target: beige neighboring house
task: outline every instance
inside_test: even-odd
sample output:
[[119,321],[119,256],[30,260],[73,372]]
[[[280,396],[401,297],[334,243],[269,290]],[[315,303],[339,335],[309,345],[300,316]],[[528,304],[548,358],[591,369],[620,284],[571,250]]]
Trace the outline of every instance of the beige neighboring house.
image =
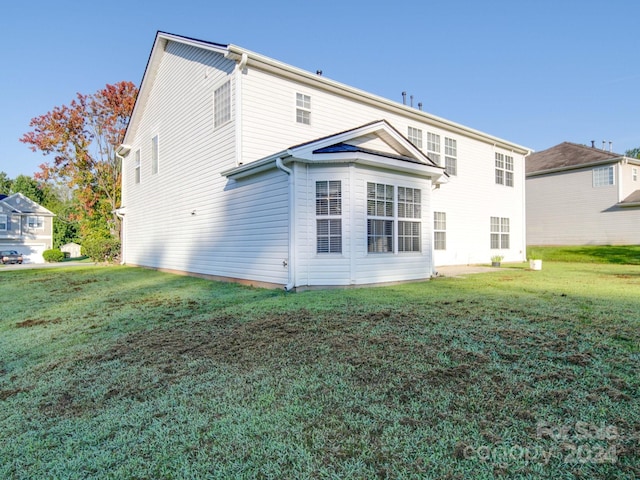
[[549,149],[531,154],[526,161],[526,197],[527,245],[631,245],[640,244],[640,159],[635,159],[606,150],[565,142]]
[[10,196],[0,195],[0,250],[14,250],[23,255],[25,263],[44,263],[42,252],[52,248],[53,236],[53,220],[55,216],[52,212],[20,193],[16,193]]

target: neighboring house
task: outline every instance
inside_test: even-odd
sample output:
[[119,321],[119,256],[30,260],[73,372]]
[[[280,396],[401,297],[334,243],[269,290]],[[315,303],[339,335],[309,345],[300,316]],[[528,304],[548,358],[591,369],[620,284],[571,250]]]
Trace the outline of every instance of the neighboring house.
[[640,244],[640,160],[592,147],[565,142],[549,149],[531,154],[526,162],[527,243],[531,245],[625,245]]
[[15,250],[23,255],[25,263],[45,263],[42,254],[45,250],[52,248],[53,230],[53,213],[20,193],[16,193],[10,196],[0,195],[0,250]]
[[68,255],[69,258],[77,258],[81,256],[81,245],[80,245],[76,243],[72,242],[64,245],[60,247],[60,250]]
[[123,201],[118,213],[123,219],[123,263],[291,288],[308,286],[369,284],[429,278],[437,265],[488,263],[492,255],[503,254],[506,262],[525,259],[524,158],[530,150],[504,140],[308,72],[232,45],[224,45],[158,32],[127,132],[118,153],[123,156]]

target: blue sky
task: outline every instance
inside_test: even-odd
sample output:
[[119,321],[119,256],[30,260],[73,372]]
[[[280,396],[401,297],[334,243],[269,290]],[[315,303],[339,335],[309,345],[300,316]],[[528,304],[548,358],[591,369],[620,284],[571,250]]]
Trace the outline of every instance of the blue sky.
[[32,175],[47,157],[32,152],[17,139],[29,130],[30,119],[71,101],[77,92],[90,94],[110,83],[128,79],[139,86],[157,29],[219,43],[232,43],[312,72],[322,68],[325,77],[401,102],[404,90],[428,112],[539,151],[565,141],[602,146],[602,141],[613,142],[613,150],[620,153],[640,145],[640,33],[636,24],[640,14],[640,2],[629,0],[500,0],[481,2],[474,0],[379,2],[374,0],[270,1],[243,1],[183,0],[179,2],[37,0],[25,3],[7,2],[0,18],[0,66],[0,169],[13,178],[20,174]]

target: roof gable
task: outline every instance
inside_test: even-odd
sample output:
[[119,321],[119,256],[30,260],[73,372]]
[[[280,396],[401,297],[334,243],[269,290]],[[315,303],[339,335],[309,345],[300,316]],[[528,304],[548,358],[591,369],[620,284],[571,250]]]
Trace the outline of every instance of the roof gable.
[[356,163],[428,177],[439,183],[445,180],[444,169],[435,164],[432,160],[388,123],[384,120],[379,120],[345,131],[299,144],[260,160],[222,172],[223,177],[240,178],[269,169],[274,168],[278,159],[288,163],[310,163],[315,164]]
[[3,199],[2,202],[12,208],[15,213],[40,215],[43,216],[56,216],[52,212],[47,209],[36,202],[27,197],[21,193],[15,193]]
[[563,143],[542,151],[533,153],[528,156],[526,160],[526,173],[531,174],[542,172],[573,169],[591,165],[607,163],[614,163],[624,158],[624,156],[619,154],[595,148],[568,142]]

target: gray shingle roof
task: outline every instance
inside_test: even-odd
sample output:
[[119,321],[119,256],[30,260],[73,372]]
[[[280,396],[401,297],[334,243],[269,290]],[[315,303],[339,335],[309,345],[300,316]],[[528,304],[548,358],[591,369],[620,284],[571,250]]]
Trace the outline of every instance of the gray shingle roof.
[[596,148],[586,146],[568,142],[563,143],[542,151],[533,153],[527,157],[525,164],[527,174],[549,170],[568,168],[574,168],[578,166],[605,162],[610,159],[613,162],[623,157],[623,155]]

